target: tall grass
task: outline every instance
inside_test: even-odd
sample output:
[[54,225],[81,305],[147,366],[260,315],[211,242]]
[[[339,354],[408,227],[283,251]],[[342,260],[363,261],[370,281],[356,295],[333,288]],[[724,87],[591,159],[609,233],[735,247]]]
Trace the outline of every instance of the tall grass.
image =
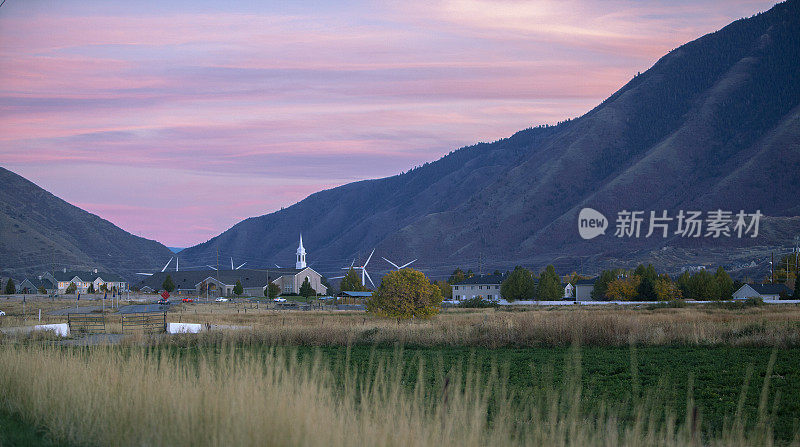
[[495,369],[487,375],[479,373],[470,365],[441,372],[435,387],[422,380],[424,365],[419,365],[419,378],[411,389],[403,381],[402,354],[387,360],[375,360],[366,372],[351,371],[346,361],[338,368],[325,367],[320,358],[303,360],[286,350],[238,350],[227,344],[218,354],[203,354],[191,361],[158,349],[107,347],[94,347],[78,350],[35,345],[3,344],[0,348],[0,404],[45,428],[54,439],[82,445],[311,445],[341,446],[366,445],[460,445],[636,446],[733,445],[772,445],[772,437],[767,416],[752,430],[739,413],[732,416],[732,428],[719,435],[704,434],[688,393],[686,423],[681,423],[656,397],[644,393],[625,411],[605,406],[589,408],[582,404],[580,351],[575,351],[565,387],[543,387],[529,395],[514,395],[506,389],[503,373]]
[[275,345],[344,346],[355,344],[395,344],[422,346],[468,346],[494,348],[503,347],[568,346],[577,343],[594,346],[626,346],[631,344],[655,346],[676,345],[776,346],[785,347],[800,345],[800,311],[792,307],[781,312],[777,309],[736,311],[717,309],[662,309],[652,310],[602,309],[538,310],[519,312],[478,311],[447,314],[428,320],[400,322],[360,316],[297,312],[266,315],[252,321],[252,330],[223,333],[217,332],[165,339],[160,342],[182,345],[224,340]]
[[[176,305],[166,318],[171,322],[180,322],[245,326],[253,329],[230,337],[257,340],[264,343],[321,346],[382,343],[427,346],[525,347],[530,346],[568,346],[578,341],[584,345],[608,346],[647,345],[719,345],[742,346],[800,346],[800,305],[771,305],[738,308],[733,304],[694,305],[681,308],[598,306],[559,306],[555,308],[538,307],[515,311],[489,309],[475,310],[449,310],[431,319],[406,322],[380,319],[358,312],[309,311],[278,311],[262,307],[245,312],[227,303]],[[62,301],[29,302],[25,324],[31,325],[38,321],[36,309],[43,308],[42,323],[66,322],[66,316],[48,316],[47,310],[65,307],[70,303]],[[20,302],[2,303],[8,315],[0,318],[0,332],[9,327],[23,325]],[[108,332],[121,332],[120,316],[107,309],[106,326]]]

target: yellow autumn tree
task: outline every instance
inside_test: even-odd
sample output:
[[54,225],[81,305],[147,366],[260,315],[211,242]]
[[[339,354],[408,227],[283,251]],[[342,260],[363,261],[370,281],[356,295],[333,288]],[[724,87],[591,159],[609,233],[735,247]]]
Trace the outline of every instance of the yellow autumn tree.
[[606,294],[607,299],[615,300],[631,300],[635,299],[638,293],[637,289],[642,279],[637,275],[631,275],[625,278],[617,278],[610,282]]
[[365,307],[368,312],[379,316],[402,319],[415,318],[426,318],[438,313],[441,307],[442,295],[439,287],[431,283],[423,273],[409,268],[405,268],[390,273],[383,277],[377,291],[365,301]]
[[661,277],[656,280],[654,289],[658,300],[663,301],[668,301],[682,298],[682,293],[678,286],[666,275]]

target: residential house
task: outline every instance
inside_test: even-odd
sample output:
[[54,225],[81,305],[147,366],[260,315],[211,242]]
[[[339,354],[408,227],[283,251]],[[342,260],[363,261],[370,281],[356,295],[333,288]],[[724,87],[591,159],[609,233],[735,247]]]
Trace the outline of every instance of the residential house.
[[477,275],[467,279],[457,284],[452,285],[452,294],[453,300],[460,301],[478,297],[489,300],[498,300],[501,298],[500,287],[505,276],[501,274],[494,274],[492,275]]
[[40,287],[44,289],[46,294],[51,294],[56,293],[57,289],[56,285],[50,279],[40,275],[41,276],[30,278],[25,278],[20,284],[16,286],[17,293],[32,294],[38,294]]
[[64,294],[71,283],[75,284],[77,292],[86,293],[91,285],[98,294],[104,285],[108,291],[124,292],[128,290],[128,283],[119,275],[107,272],[99,272],[97,268],[89,272],[85,271],[69,271],[65,268],[60,271],[55,271],[54,273],[46,272],[43,277],[56,285],[58,293]]
[[735,299],[760,298],[764,300],[776,300],[781,299],[781,295],[782,293],[787,296],[791,296],[794,292],[784,284],[746,284],[733,293],[732,298]]

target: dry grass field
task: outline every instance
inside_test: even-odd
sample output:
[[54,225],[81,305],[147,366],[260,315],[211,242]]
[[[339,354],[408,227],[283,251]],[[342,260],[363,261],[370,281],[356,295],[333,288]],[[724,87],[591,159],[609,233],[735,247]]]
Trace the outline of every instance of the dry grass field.
[[[311,311],[277,310],[273,304],[245,305],[230,303],[182,303],[173,305],[167,316],[169,322],[199,323],[213,325],[234,325],[248,329],[232,332],[204,334],[211,337],[230,337],[273,345],[336,346],[391,343],[421,346],[465,346],[488,347],[560,346],[576,344],[597,346],[664,345],[800,346],[800,305],[775,305],[745,306],[738,303],[725,303],[676,307],[652,306],[565,306],[495,309],[449,309],[428,320],[397,321],[377,318],[355,311]],[[42,300],[30,300],[26,305],[26,317],[22,317],[22,303],[18,300],[0,300],[0,309],[8,314],[0,319],[0,327],[18,326],[38,323],[38,309],[42,309],[41,323],[66,322],[67,317],[46,315],[49,311],[75,306],[75,300]],[[120,317],[107,301],[105,314],[107,331],[120,333]],[[87,301],[80,304],[102,307],[100,301]]]
[[[800,443],[800,367],[795,360],[800,346],[800,305],[690,305],[682,307],[559,306],[518,309],[450,309],[429,320],[401,321],[378,319],[360,312],[276,310],[272,305],[246,308],[232,303],[173,304],[167,321],[242,326],[246,329],[211,331],[195,334],[126,337],[119,345],[64,347],[53,336],[0,334],[0,421],[20,419],[57,444],[90,445],[441,445],[784,445]],[[44,323],[67,321],[65,316],[46,316],[49,311],[75,306],[75,301],[30,300],[24,318],[20,301],[0,299],[0,308],[9,314],[0,321],[0,329],[35,322],[41,307]],[[120,332],[119,316],[106,308],[107,332]]]

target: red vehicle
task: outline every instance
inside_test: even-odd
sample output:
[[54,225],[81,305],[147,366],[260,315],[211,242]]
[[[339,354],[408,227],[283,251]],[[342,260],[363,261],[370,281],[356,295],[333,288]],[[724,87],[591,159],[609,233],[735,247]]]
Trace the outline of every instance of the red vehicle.
[[184,298],[183,297],[182,302],[188,303],[192,303],[195,301],[191,298]]

